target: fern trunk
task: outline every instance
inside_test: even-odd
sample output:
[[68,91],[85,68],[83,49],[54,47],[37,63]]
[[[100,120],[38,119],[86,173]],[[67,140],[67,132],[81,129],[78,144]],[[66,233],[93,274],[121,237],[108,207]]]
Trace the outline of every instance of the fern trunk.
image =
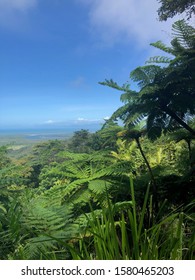
[[153,173],[149,163],[147,159],[141,146],[141,144],[139,140],[139,138],[134,139],[136,140],[137,145],[144,160],[147,166],[151,179],[153,189],[154,205],[154,209],[157,214],[158,211],[158,204],[157,191],[157,187]]
[[174,112],[166,106],[162,106],[161,109],[175,120],[184,128],[191,133],[191,134],[195,136],[195,130],[194,130],[186,123]]
[[191,140],[185,140],[187,144],[188,148],[189,160],[190,166],[190,170],[193,166],[192,161],[192,155],[191,144]]

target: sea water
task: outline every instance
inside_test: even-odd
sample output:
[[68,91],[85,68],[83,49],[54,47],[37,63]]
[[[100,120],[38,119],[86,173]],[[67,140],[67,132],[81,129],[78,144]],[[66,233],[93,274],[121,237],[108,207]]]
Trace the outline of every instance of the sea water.
[[7,139],[20,138],[28,140],[36,140],[34,141],[43,140],[52,140],[57,139],[59,140],[64,139],[64,140],[72,136],[74,132],[82,129],[86,129],[90,132],[94,132],[101,128],[101,125],[85,126],[81,127],[83,126],[71,125],[73,126],[69,126],[62,128],[26,128],[20,129],[22,128],[2,129],[0,127],[0,139],[6,138]]

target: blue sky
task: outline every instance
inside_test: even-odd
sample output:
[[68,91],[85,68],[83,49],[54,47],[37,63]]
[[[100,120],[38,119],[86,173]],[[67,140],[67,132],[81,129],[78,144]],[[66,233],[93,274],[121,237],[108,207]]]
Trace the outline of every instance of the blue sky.
[[88,124],[103,123],[103,119],[110,116],[121,105],[120,98],[120,92],[101,86],[97,82],[112,78],[121,85],[129,80],[129,73],[136,67],[144,64],[145,60],[159,52],[148,45],[158,40],[169,42],[171,38],[171,26],[173,19],[165,23],[157,21],[158,0],[152,0],[53,0],[0,0],[0,129],[8,128],[49,127],[61,127],[73,124],[80,124],[84,126]]

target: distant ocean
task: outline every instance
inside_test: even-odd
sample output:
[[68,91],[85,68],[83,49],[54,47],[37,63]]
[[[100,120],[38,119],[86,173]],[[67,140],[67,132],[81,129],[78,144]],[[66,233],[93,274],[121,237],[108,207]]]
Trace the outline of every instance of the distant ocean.
[[38,140],[61,139],[69,137],[74,133],[71,131],[67,131],[60,129],[50,130],[52,129],[10,129],[8,130],[0,130],[0,138],[21,138],[29,140]]
[[41,127],[35,128],[23,128],[1,129],[0,127],[0,138],[15,138],[13,137],[22,138],[28,140],[43,140],[66,139],[72,136],[74,132],[82,129],[86,129],[90,132],[94,132],[100,129],[102,125],[98,124],[94,124],[86,125],[86,124],[82,126],[80,125],[75,125],[67,126],[63,128],[48,128],[44,127],[40,128]]

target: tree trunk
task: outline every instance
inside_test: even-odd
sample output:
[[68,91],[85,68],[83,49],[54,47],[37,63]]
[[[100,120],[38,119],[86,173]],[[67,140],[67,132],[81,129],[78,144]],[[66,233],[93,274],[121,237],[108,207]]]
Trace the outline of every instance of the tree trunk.
[[161,109],[162,110],[170,116],[175,120],[184,128],[190,132],[191,134],[195,136],[195,130],[194,130],[179,117],[178,116],[178,115],[166,106],[162,106]]
[[190,170],[192,167],[192,158],[191,145],[191,140],[185,140],[187,144],[188,148],[189,158],[190,166]]
[[157,187],[153,173],[149,163],[144,153],[140,143],[139,138],[137,138],[135,139],[141,154],[147,166],[148,170],[150,174],[153,190],[154,204],[154,209],[157,214],[158,211],[158,206],[157,191]]

